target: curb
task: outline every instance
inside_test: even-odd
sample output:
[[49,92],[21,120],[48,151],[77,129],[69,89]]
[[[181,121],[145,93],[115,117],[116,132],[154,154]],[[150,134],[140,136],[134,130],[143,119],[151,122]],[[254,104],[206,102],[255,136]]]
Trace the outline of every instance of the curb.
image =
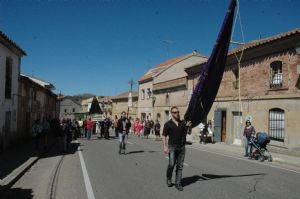
[[35,163],[39,160],[42,155],[38,156],[40,157],[31,158],[19,167],[16,169],[2,180],[1,179],[0,186],[0,190],[1,192],[6,190],[9,188],[21,178]]
[[36,157],[32,157],[20,166],[13,171],[2,180],[0,180],[0,196],[2,195],[20,179],[35,163],[43,156],[49,151],[50,151],[53,146],[53,145],[46,150],[42,152],[41,153],[41,154]]

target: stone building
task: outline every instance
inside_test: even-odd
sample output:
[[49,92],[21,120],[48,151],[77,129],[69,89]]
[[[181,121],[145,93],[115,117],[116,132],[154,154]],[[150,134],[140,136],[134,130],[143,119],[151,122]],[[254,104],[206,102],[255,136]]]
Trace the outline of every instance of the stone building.
[[[225,70],[223,77],[217,96],[207,119],[214,120],[215,140],[231,144],[242,145],[242,135],[244,126],[247,119],[251,120],[257,132],[267,132],[272,139],[271,144],[282,148],[286,148],[290,150],[300,150],[300,124],[298,121],[300,110],[300,81],[299,77],[300,71],[300,28],[294,30],[266,38],[249,42],[244,45],[244,51],[239,71],[238,63],[236,57],[241,55],[242,47],[236,48],[229,52]],[[197,81],[204,64],[188,68],[186,71],[188,75],[188,88],[192,91]]]
[[137,112],[138,96],[139,98],[138,92],[132,91],[131,93],[132,101],[130,104],[129,99],[129,93],[131,92],[125,92],[113,97],[111,97],[112,103],[112,119],[114,119],[115,115],[117,115],[119,119],[119,117],[124,110],[127,114],[128,112],[128,117],[136,118],[138,117]]
[[67,96],[65,97],[60,98],[60,114],[59,118],[62,119],[71,119],[71,120],[75,119],[75,118],[79,120],[80,119],[84,119],[85,117],[85,113],[83,113],[82,105],[76,102],[71,98]]
[[52,91],[55,89],[54,85],[48,82],[40,80],[35,77],[33,77],[21,74],[19,80],[18,117],[18,122],[19,140],[30,136],[30,131],[31,127],[36,119],[42,120],[44,118],[50,119],[58,118],[59,110],[57,110],[57,95]]
[[154,118],[159,120],[164,123],[170,119],[170,108],[173,106],[177,106],[179,110],[182,118],[184,114],[187,106],[188,91],[187,86],[187,75],[184,70],[189,67],[197,65],[206,61],[207,59],[206,57],[196,52],[183,56],[177,60],[164,70],[162,71],[153,78],[153,93],[155,98],[154,107]]
[[15,142],[18,136],[17,127],[18,103],[18,87],[19,83],[18,81],[20,73],[21,61],[21,57],[26,56],[26,52],[19,47],[15,42],[10,39],[0,30],[0,151],[6,148]]

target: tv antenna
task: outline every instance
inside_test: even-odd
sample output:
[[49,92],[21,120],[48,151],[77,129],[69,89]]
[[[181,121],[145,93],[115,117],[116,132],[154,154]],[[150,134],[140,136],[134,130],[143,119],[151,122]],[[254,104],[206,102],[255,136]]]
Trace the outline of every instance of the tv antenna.
[[166,49],[167,57],[169,58],[170,49],[170,45],[175,43],[173,42],[175,41],[169,40],[163,40],[162,42],[166,45]]

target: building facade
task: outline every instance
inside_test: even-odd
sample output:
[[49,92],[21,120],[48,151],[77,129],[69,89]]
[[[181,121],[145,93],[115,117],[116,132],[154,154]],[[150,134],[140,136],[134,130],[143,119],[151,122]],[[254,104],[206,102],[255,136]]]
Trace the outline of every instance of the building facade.
[[187,98],[188,93],[187,86],[187,75],[184,69],[199,64],[207,60],[205,56],[201,55],[195,51],[192,53],[178,57],[173,58],[162,63],[154,67],[149,70],[140,78],[139,83],[139,91],[138,110],[138,114],[140,118],[145,119],[146,117],[150,118],[154,120],[158,120],[163,123],[170,119],[170,108],[173,106],[178,106],[179,110],[183,112],[186,108]]
[[131,101],[130,103],[129,94],[131,92],[125,92],[120,94],[116,96],[111,98],[112,102],[112,119],[114,119],[115,115],[119,118],[122,112],[124,111],[127,113],[128,117],[130,117],[134,119],[138,117],[137,110],[138,100],[138,96],[139,98],[138,92],[132,91],[131,94]]
[[76,118],[77,119],[81,119],[85,118],[85,113],[83,113],[83,110],[81,104],[78,103],[71,99],[72,98],[66,97],[64,97],[60,99],[60,114],[59,118],[62,119],[70,119],[72,120]]
[[16,43],[7,37],[4,33],[0,31],[0,151],[4,150],[4,149],[15,142],[18,136],[17,127],[18,101],[18,81],[20,73],[21,61],[21,57],[26,56],[26,52],[21,49]]
[[25,139],[29,137],[31,128],[34,123],[36,119],[42,120],[44,117],[50,120],[58,117],[57,102],[58,104],[57,95],[52,92],[56,88],[52,84],[38,79],[37,78],[21,74],[19,80],[18,117],[18,127],[19,135],[18,139]]
[[176,60],[175,62],[171,63],[169,67],[157,74],[153,78],[153,92],[155,101],[153,104],[153,109],[154,119],[158,119],[160,122],[164,123],[169,120],[171,116],[170,111],[171,106],[177,106],[182,117],[187,107],[187,100],[189,93],[187,83],[187,75],[184,69],[193,66],[198,65],[206,61],[207,59],[206,57],[194,51],[193,53],[183,56]]
[[[213,120],[214,126],[215,140],[230,144],[243,145],[243,131],[246,120],[250,120],[255,128],[257,132],[267,132],[272,139],[271,144],[275,146],[282,147],[291,150],[300,150],[300,124],[298,121],[300,110],[300,81],[299,77],[300,71],[300,28],[267,38],[250,42],[244,45],[243,57],[239,66],[236,56],[239,57],[242,52],[242,47],[232,50],[228,55],[225,72],[216,98],[207,119]],[[204,64],[192,67],[185,70],[188,74],[188,84],[189,90],[193,90]]]

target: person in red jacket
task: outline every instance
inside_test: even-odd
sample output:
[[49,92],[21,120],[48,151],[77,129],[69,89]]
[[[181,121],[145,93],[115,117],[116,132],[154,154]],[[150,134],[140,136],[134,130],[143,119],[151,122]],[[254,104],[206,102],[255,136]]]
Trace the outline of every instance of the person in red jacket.
[[90,140],[91,138],[91,136],[93,124],[91,120],[91,118],[88,118],[86,122],[87,134],[87,139]]

